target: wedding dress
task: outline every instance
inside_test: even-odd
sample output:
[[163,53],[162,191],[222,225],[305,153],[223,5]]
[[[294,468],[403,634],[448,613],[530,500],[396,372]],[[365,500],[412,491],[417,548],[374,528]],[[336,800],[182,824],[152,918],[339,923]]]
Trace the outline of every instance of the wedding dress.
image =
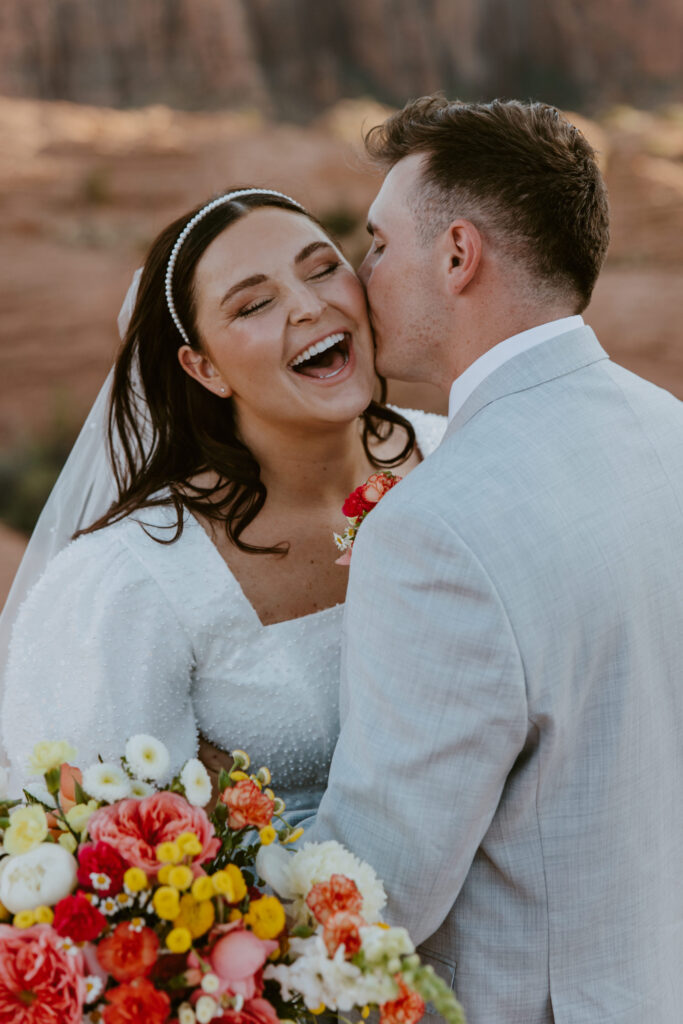
[[[175,513],[171,507],[144,509],[95,533],[78,538],[54,557],[20,608],[14,628],[6,673],[2,721],[4,746],[17,778],[24,770],[33,745],[39,740],[65,738],[74,743],[81,765],[119,757],[130,734],[149,732],[168,744],[174,771],[196,753],[199,733],[221,748],[246,748],[256,765],[265,764],[272,770],[274,788],[298,818],[315,809],[324,789],[338,730],[338,695],[343,605],[339,605],[303,617],[264,626],[204,528],[187,512],[182,536],[172,544],[159,544],[154,538],[172,536]],[[429,413],[402,410],[414,425],[419,451],[426,457],[441,441],[446,419]],[[331,535],[330,558],[335,556]]]

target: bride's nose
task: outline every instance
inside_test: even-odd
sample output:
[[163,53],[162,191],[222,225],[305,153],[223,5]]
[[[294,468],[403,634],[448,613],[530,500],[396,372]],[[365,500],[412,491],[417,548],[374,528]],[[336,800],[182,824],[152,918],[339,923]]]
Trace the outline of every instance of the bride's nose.
[[300,282],[297,287],[293,288],[290,297],[290,322],[295,323],[317,320],[326,307],[326,303],[317,293],[314,286],[310,286],[305,282]]

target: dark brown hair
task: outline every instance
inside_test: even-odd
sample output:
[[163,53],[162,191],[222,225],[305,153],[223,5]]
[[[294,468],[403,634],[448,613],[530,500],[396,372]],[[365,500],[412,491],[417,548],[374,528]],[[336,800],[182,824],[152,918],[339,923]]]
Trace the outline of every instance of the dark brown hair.
[[458,216],[468,217],[514,258],[521,260],[539,284],[576,294],[578,312],[587,306],[609,243],[609,213],[606,189],[592,148],[580,131],[554,108],[545,104],[495,100],[488,104],[451,102],[438,94],[413,101],[368,133],[364,141],[371,157],[387,169],[414,152],[427,154],[422,181],[411,202],[422,241],[431,240]]
[[[152,245],[144,266],[132,316],[115,365],[109,419],[109,446],[119,494],[109,511],[82,533],[94,532],[142,508],[164,505],[174,506],[177,518],[174,535],[162,543],[172,543],[182,534],[184,508],[224,524],[229,538],[243,551],[284,555],[289,547],[285,544],[261,548],[241,541],[241,534],[263,508],[267,495],[257,460],[237,436],[232,400],[216,396],[190,377],[180,366],[176,353],[183,342],[166,306],[164,283],[167,264],[177,237],[203,204],[163,230]],[[274,206],[308,217],[318,225],[317,219],[283,198],[258,192],[217,206],[199,221],[180,248],[173,275],[173,295],[176,311],[193,348],[202,351],[202,341],[197,332],[193,283],[196,265],[209,244],[230,225],[257,207]],[[415,433],[409,421],[384,405],[386,385],[380,377],[380,401],[372,401],[363,414],[363,445],[373,466],[394,466],[405,460],[415,447]],[[394,459],[381,460],[370,451],[371,440],[384,440],[397,424],[407,433],[404,448]],[[198,473],[211,469],[218,477],[216,486],[201,487],[190,482]]]

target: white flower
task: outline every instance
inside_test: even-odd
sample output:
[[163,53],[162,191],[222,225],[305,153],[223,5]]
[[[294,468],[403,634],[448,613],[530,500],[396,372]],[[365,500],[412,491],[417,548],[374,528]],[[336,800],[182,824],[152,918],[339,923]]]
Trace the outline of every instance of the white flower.
[[182,1003],[178,1009],[178,1018],[179,1024],[195,1024],[196,1018],[194,1011],[189,1003]]
[[220,986],[220,980],[216,974],[209,972],[202,977],[201,984],[201,988],[205,993],[210,994],[217,992]]
[[71,892],[77,881],[77,863],[74,857],[59,844],[43,843],[28,852],[7,857],[0,862],[0,902],[13,914],[26,910],[32,910],[41,905],[52,906]]
[[311,915],[305,903],[306,897],[315,884],[329,880],[332,874],[342,874],[355,882],[363,899],[361,912],[366,921],[371,924],[379,921],[381,911],[386,903],[386,896],[383,885],[370,865],[360,860],[336,841],[331,840],[321,843],[307,843],[290,858],[287,864],[280,859],[273,882],[262,873],[261,865],[257,860],[257,871],[285,899],[294,899],[291,911],[297,924],[308,923]]
[[197,1001],[194,1008],[197,1021],[201,1024],[207,1024],[216,1016],[219,1009],[218,1005],[214,999],[208,995],[202,995]]
[[0,764],[0,799],[8,796],[9,775],[6,769]]
[[58,767],[63,763],[72,761],[76,758],[77,750],[65,741],[43,741],[35,744],[28,765],[28,774],[35,776],[41,776]]
[[91,765],[83,774],[83,789],[91,796],[98,800],[112,803],[130,796],[130,781],[125,773],[118,765],[104,762]]
[[308,1009],[314,1010],[322,1003],[331,1010],[348,1012],[355,1007],[367,1004],[381,1004],[396,997],[397,987],[392,977],[379,968],[365,973],[345,958],[345,951],[341,946],[331,959],[328,955],[322,936],[316,935],[309,939],[290,939],[290,951],[297,957],[292,964],[267,965],[263,978],[276,980],[280,986],[283,998],[287,1000],[297,993],[301,994]]
[[182,770],[180,780],[185,790],[187,801],[194,806],[203,807],[208,803],[211,797],[211,780],[205,767],[198,759],[192,758],[187,761]]
[[388,928],[373,926],[367,926],[359,928],[362,944],[362,949],[365,955],[367,963],[371,965],[386,965],[388,961],[415,953],[415,948],[406,929],[399,927]]
[[85,1004],[94,1002],[99,997],[103,990],[103,982],[101,978],[95,975],[88,975],[84,978],[86,991],[85,998]]
[[130,783],[130,796],[139,799],[145,798],[155,792],[155,788],[149,783],[139,779],[133,779]]
[[167,776],[170,766],[170,755],[168,749],[161,741],[150,735],[144,734],[137,734],[129,739],[126,745],[125,757],[133,773],[140,779],[158,781]]

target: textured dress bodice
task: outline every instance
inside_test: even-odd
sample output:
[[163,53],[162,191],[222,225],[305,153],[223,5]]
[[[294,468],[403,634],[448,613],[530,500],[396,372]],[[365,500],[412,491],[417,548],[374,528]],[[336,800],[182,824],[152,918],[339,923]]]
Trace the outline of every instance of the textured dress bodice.
[[[98,757],[118,759],[129,736],[142,732],[154,734],[169,746],[174,771],[197,752],[199,732],[222,749],[246,748],[256,766],[266,763],[272,772],[274,789],[286,802],[288,811],[311,812],[322,796],[339,727],[338,692],[343,604],[295,619],[264,625],[201,524],[187,512],[181,537],[170,545],[157,542],[174,534],[175,510],[165,506],[141,511],[99,531],[79,538],[54,558],[21,607],[14,630],[7,669],[2,720],[4,744],[16,778],[21,777],[35,741],[67,738],[77,747],[79,764],[86,766]],[[440,441],[446,423],[441,417],[410,411],[422,455],[428,455]]]

